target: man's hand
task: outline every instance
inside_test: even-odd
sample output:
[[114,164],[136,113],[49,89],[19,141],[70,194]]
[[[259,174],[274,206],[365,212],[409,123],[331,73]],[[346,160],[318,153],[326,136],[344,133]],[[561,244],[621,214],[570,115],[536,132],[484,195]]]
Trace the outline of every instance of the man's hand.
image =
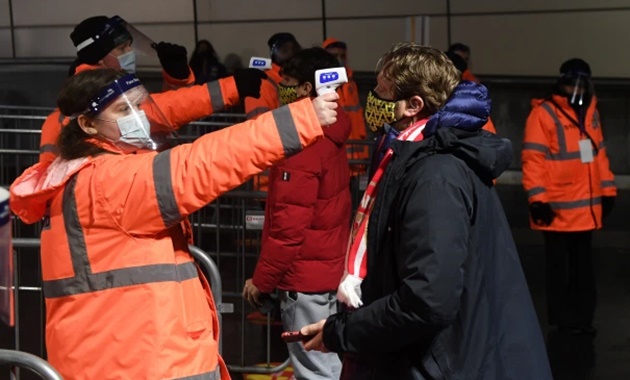
[[305,336],[313,336],[310,340],[303,342],[304,348],[308,351],[314,350],[324,352],[329,352],[325,346],[323,342],[323,329],[326,322],[326,318],[314,324],[308,325],[300,329],[300,332]]
[[242,295],[245,300],[251,305],[256,308],[260,307],[261,303],[259,299],[261,293],[259,289],[254,285],[251,278],[246,281],[243,290]]

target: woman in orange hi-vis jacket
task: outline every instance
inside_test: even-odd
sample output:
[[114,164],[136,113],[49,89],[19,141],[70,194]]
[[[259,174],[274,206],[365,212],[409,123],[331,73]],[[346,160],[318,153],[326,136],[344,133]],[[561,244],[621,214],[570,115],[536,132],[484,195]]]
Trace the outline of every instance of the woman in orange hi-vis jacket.
[[532,229],[543,231],[547,264],[547,298],[549,324],[577,333],[590,333],[594,331],[592,323],[596,305],[596,291],[591,249],[592,231],[602,227],[602,218],[612,210],[616,193],[613,174],[610,169],[591,79],[590,65],[580,59],[572,59],[565,62],[560,69],[561,75],[551,96],[546,99],[534,100],[532,110],[527,120],[522,156],[523,184],[528,195]]
[[229,374],[218,352],[218,319],[207,281],[199,271],[188,251],[192,236],[187,216],[267,167],[299,151],[323,135],[321,126],[336,122],[336,94],[330,94],[311,100],[304,100],[263,115],[258,118],[202,137],[193,142],[159,152],[160,143],[150,132],[152,125],[163,131],[167,122],[135,75],[109,69],[98,69],[80,73],[69,80],[60,94],[58,107],[73,120],[62,131],[58,141],[59,157],[52,163],[39,163],[26,170],[11,186],[11,209],[23,222],[32,223],[45,219],[41,239],[43,288],[46,305],[46,341],[49,362],[67,379],[230,379]]
[[[166,89],[185,88],[175,92],[167,91],[153,96],[172,125],[183,125],[209,115],[239,101],[232,79],[186,88],[196,82],[186,60],[186,49],[182,46],[161,42],[148,49],[155,49],[163,67],[163,74]],[[139,34],[135,29],[118,17],[97,16],[88,18],[77,25],[70,36],[77,50],[77,58],[71,69],[71,76],[84,71],[107,67],[131,72],[135,70],[135,49],[142,41],[135,42],[129,29]],[[57,109],[44,121],[40,142],[40,162],[52,162],[56,157],[55,143],[62,129],[69,121]]]

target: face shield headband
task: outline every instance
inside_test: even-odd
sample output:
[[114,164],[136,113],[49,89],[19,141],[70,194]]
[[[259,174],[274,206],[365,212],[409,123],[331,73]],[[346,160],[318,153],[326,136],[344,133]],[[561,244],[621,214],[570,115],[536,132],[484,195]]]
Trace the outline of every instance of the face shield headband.
[[142,85],[142,84],[135,74],[128,74],[116,80],[102,90],[97,97],[91,99],[88,109],[89,112],[94,115],[98,115],[109,103],[131,89]]

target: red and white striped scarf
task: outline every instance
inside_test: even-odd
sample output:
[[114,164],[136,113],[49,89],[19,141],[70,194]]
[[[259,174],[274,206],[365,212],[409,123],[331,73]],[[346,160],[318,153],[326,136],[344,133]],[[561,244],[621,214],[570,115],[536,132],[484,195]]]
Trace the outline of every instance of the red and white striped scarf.
[[[359,205],[353,222],[346,255],[346,267],[344,276],[338,290],[338,299],[351,307],[357,308],[362,305],[361,299],[360,286],[361,282],[367,274],[367,238],[368,222],[373,207],[378,185],[388,165],[393,157],[394,151],[389,147],[369,183]],[[428,120],[424,119],[403,130],[396,138],[396,140],[417,142],[422,141],[423,136],[422,132]]]

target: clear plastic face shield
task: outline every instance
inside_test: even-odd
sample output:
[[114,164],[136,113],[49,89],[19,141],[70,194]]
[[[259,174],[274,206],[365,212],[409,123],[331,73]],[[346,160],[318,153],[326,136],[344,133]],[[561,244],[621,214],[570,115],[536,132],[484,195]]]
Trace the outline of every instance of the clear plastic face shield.
[[113,16],[108,23],[112,28],[120,30],[122,27],[131,37],[133,42],[132,47],[135,52],[147,57],[157,59],[157,54],[154,48],[152,47],[155,43],[154,41],[136,28],[131,24],[127,22],[119,16]]
[[273,45],[270,51],[271,56],[273,61],[278,64],[281,65],[288,61],[290,59],[298,52],[301,50],[301,46],[296,41],[292,40],[286,41],[281,41]]
[[572,72],[560,78],[560,83],[568,99],[571,106],[576,107],[588,106],[594,93],[594,88],[590,77],[588,74],[580,72]]
[[100,137],[113,143],[125,152],[133,152],[139,150],[161,150],[165,145],[168,134],[174,130],[164,116],[138,78],[133,74],[128,74],[115,81],[101,91],[99,95],[91,100],[88,112],[94,119],[96,124],[100,125],[99,132]]

